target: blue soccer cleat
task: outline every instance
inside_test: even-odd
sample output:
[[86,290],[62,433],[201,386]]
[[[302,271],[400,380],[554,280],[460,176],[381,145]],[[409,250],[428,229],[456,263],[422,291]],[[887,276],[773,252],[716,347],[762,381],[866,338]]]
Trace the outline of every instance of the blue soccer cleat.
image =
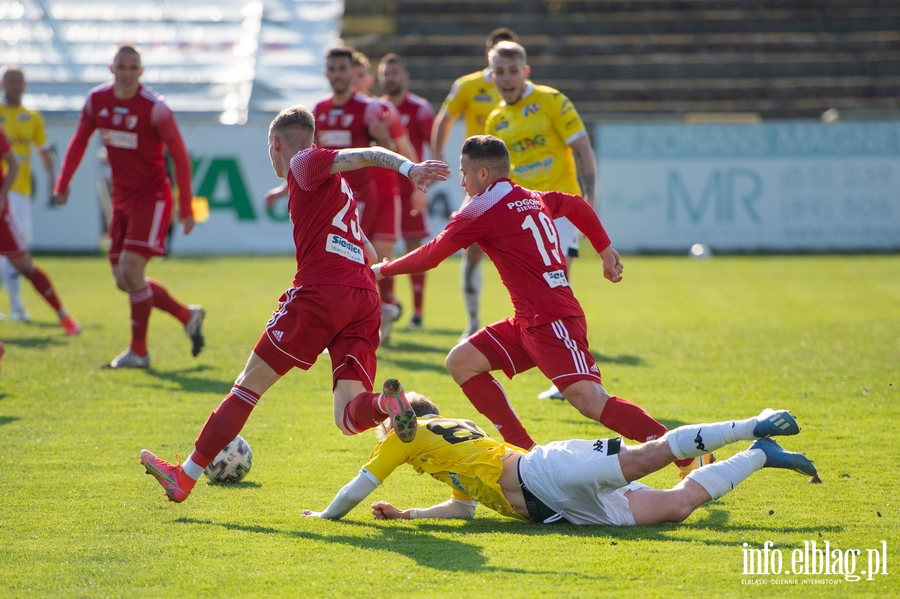
[[761,412],[757,419],[758,421],[753,431],[754,436],[758,438],[764,438],[774,436],[784,436],[795,435],[800,432],[800,428],[795,419],[788,410],[775,410],[768,408]]
[[771,439],[766,438],[755,441],[749,449],[758,449],[764,452],[766,456],[765,468],[778,468],[792,470],[813,477],[817,477],[817,470],[813,462],[801,453],[787,451]]

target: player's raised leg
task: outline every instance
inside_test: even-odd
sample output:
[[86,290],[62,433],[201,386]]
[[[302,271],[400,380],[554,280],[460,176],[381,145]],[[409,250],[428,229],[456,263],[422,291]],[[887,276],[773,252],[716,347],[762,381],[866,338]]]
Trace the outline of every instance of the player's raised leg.
[[30,281],[35,290],[51,307],[56,313],[61,326],[68,335],[78,335],[81,331],[81,326],[63,306],[50,279],[42,269],[33,263],[30,253],[26,251],[24,254],[9,257],[10,263],[24,276]]

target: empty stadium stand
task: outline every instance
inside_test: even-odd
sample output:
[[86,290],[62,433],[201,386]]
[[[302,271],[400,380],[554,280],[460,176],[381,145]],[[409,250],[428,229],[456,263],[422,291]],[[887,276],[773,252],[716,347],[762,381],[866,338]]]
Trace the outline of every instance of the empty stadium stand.
[[884,118],[900,116],[900,2],[885,0],[554,0],[548,1],[462,0],[346,0],[342,37],[376,60],[390,50],[405,56],[414,81],[412,90],[439,104],[455,77],[484,67],[483,41],[489,31],[503,25],[516,30],[528,51],[533,80],[556,87],[573,99],[586,120],[711,119],[747,116],[765,119],[822,118]]

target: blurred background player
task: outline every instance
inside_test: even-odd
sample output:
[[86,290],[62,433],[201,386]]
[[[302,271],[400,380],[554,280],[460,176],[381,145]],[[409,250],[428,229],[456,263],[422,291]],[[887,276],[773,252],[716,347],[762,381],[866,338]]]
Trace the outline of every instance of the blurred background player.
[[[0,106],[0,124],[17,155],[19,169],[8,195],[9,212],[15,220],[26,244],[30,245],[33,240],[33,231],[31,209],[34,193],[31,166],[31,145],[36,148],[48,180],[48,194],[52,191],[55,175],[55,151],[46,136],[43,117],[40,112],[22,106],[22,96],[27,86],[24,72],[19,66],[7,65],[2,72],[3,102]],[[10,318],[14,321],[29,321],[30,317],[24,306],[21,296],[21,284],[18,270],[5,258],[0,258],[2,265],[2,276],[5,280],[10,303]]]
[[[524,48],[516,42],[502,40],[489,51],[489,60],[494,82],[503,100],[488,117],[484,132],[504,140],[510,152],[512,180],[523,187],[536,191],[558,191],[581,196],[590,204],[594,206],[596,170],[594,152],[583,122],[569,99],[557,90],[528,81],[530,72]],[[555,220],[561,246],[565,252],[570,278],[572,261],[578,254],[579,233],[571,223],[564,218]],[[537,397],[544,399],[565,399],[555,385]]]
[[[500,94],[494,85],[490,67],[461,77],[454,82],[435,119],[431,137],[431,146],[435,159],[444,161],[444,150],[454,121],[460,116],[464,117],[466,138],[485,133],[485,124],[488,116],[501,100]],[[480,327],[480,298],[482,286],[482,276],[481,263],[484,255],[480,247],[473,245],[465,249],[461,263],[461,280],[468,321],[461,338],[472,336]],[[517,35],[510,29],[503,27],[491,31],[486,40],[485,59],[493,46],[502,41],[518,41]]]
[[3,164],[0,170],[0,256],[6,257],[13,266],[32,283],[35,290],[55,311],[62,327],[69,336],[81,333],[81,327],[62,305],[49,278],[44,271],[34,264],[23,236],[18,227],[17,221],[9,214],[8,192],[14,182],[19,170],[16,151],[0,129],[0,160]]
[[[377,216],[371,215],[375,220],[371,239],[380,259],[392,257],[395,245],[401,234],[401,178],[395,172],[385,169],[370,169],[377,195]],[[415,151],[397,108],[388,99],[372,96],[371,91],[376,80],[371,71],[370,62],[363,52],[354,50],[352,54],[353,60],[354,87],[357,91],[373,101],[380,103],[384,110],[384,120],[388,125],[389,134],[385,140],[391,145],[382,146],[400,153],[415,163],[422,157]],[[378,288],[382,303],[382,319],[381,335],[382,343],[386,343],[390,337],[393,323],[399,319],[402,313],[402,306],[395,294],[393,278],[389,277],[378,281]],[[389,210],[393,210],[392,220],[393,224],[392,231],[388,232]],[[363,228],[372,228],[367,221]]]
[[[537,523],[567,522],[578,525],[627,526],[682,522],[699,506],[725,495],[761,468],[783,468],[816,477],[816,467],[805,455],[784,450],[769,436],[796,435],[801,429],[787,410],[765,409],[759,416],[743,420],[682,426],[666,433],[663,438],[635,446],[624,446],[620,438],[558,441],[535,447],[530,451],[492,439],[472,421],[440,417],[439,408],[427,398],[411,391],[406,395],[419,420],[420,431],[412,442],[405,445],[389,430],[355,478],[342,488],[323,512],[304,511],[302,516],[335,519],[343,517],[386,480],[398,467],[409,463],[419,474],[425,473],[451,487],[450,500],[426,508],[398,509],[383,500],[371,505],[375,519],[472,518],[479,503],[507,517]],[[674,459],[699,455],[695,441],[698,437],[711,451],[738,441],[755,441],[747,451],[691,474],[672,489],[655,490],[637,480],[672,463]]]
[[151,257],[165,255],[165,241],[172,210],[171,184],[167,174],[163,145],[167,148],[174,162],[179,194],[179,215],[185,234],[189,234],[195,225],[192,209],[191,163],[173,114],[160,95],[138,81],[143,73],[140,53],[136,46],[122,45],[117,50],[110,67],[114,80],[93,89],[88,95],[75,133],[68,146],[54,191],[54,197],[59,204],[66,204],[70,192],[69,184],[82,159],[91,135],[97,128],[107,149],[112,175],[113,214],[109,229],[109,257],[117,287],[129,295],[131,331],[131,341],[128,348],[108,364],[112,368],[147,368],[151,364],[147,341],[150,315],[154,307],[172,315],[181,322],[192,343],[191,355],[197,356],[203,348],[202,324],[205,313],[200,306],[186,306],[175,299],[162,284],[145,276],[145,269]]
[[143,449],[140,461],[164,489],[169,501],[184,502],[206,466],[238,435],[263,394],[292,368],[309,369],[327,347],[332,367],[334,423],[345,435],[354,435],[375,426],[390,417],[395,432],[408,443],[416,435],[416,419],[395,380],[385,382],[382,393],[372,393],[377,364],[376,351],[379,341],[379,301],[371,265],[375,252],[361,230],[354,194],[341,174],[369,167],[389,168],[413,179],[423,190],[430,181],[446,180],[450,169],[443,163],[414,164],[400,155],[377,146],[336,150],[313,146],[316,118],[305,106],[295,106],[283,111],[271,122],[267,142],[274,173],[288,183],[290,221],[292,225],[297,267],[292,286],[284,293],[230,393],[210,415],[195,442],[195,449],[183,465],[173,465]]
[[[419,159],[424,159],[434,121],[434,113],[429,102],[423,98],[408,91],[410,77],[404,59],[393,53],[389,53],[381,59],[378,69],[378,78],[381,87],[386,94],[385,99],[390,101],[400,113],[401,124],[405,127],[410,141]],[[400,228],[407,253],[422,245],[422,240],[430,236],[427,223],[427,199],[424,193],[414,187],[408,179],[400,177]],[[410,275],[413,298],[412,315],[407,328],[416,329],[423,327],[424,290],[426,277],[425,273],[414,273]]]

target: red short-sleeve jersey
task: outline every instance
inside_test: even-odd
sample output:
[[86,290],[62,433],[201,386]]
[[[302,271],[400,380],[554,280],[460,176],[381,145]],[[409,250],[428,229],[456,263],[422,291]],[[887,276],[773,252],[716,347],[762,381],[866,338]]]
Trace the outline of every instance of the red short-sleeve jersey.
[[289,197],[289,209],[296,249],[297,269],[293,286],[326,284],[375,289],[375,278],[365,256],[363,238],[357,214],[357,206],[346,180],[339,174],[329,174],[337,151],[313,147],[298,153],[290,160],[291,171],[287,178]]

